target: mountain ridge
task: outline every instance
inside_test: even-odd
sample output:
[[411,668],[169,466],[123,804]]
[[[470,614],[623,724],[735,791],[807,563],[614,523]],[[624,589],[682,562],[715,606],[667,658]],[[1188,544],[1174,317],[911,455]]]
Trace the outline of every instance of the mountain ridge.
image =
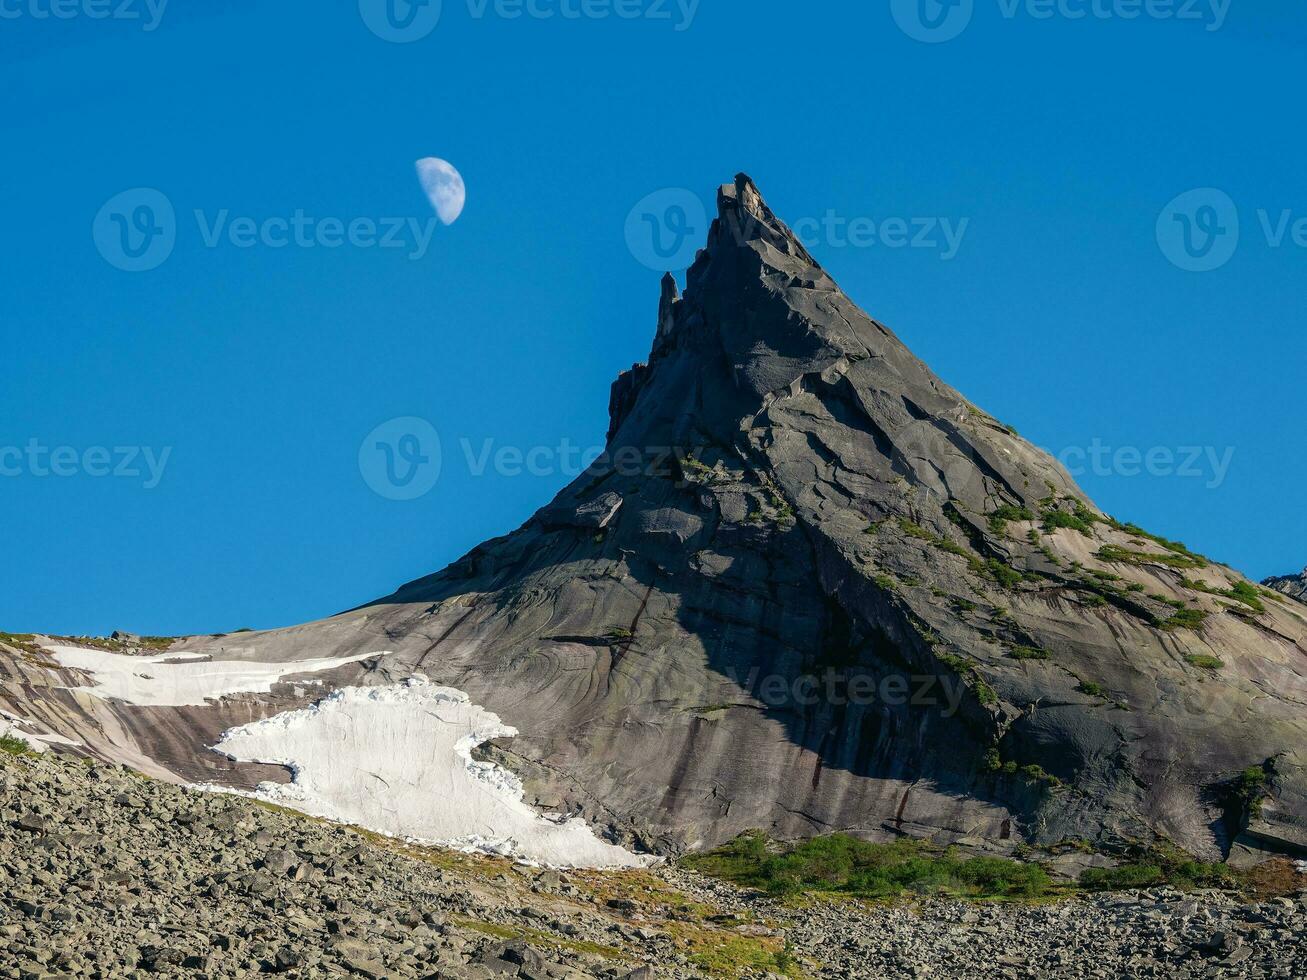
[[1262,582],[1267,587],[1307,603],[1307,567],[1302,572],[1296,575],[1272,577],[1266,579]]

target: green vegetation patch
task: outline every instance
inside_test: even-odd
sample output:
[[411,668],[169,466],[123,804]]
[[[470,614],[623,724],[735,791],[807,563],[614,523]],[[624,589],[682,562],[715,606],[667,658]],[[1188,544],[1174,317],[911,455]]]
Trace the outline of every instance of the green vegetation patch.
[[10,755],[19,756],[35,754],[30,744],[20,737],[9,734],[0,736],[0,752]]
[[562,938],[552,933],[532,928],[508,926],[461,916],[454,919],[462,927],[499,939],[508,941],[523,940],[547,948],[552,947],[576,953],[594,955],[612,960],[623,959],[621,951],[614,947],[583,941]]
[[949,539],[935,534],[920,525],[905,518],[900,518],[898,522],[905,535],[912,538],[922,540],[943,551],[964,558],[975,572],[981,572],[984,567],[978,557],[971,553],[969,549]]
[[1250,767],[1242,771],[1235,780],[1233,786],[1234,795],[1248,815],[1255,818],[1261,815],[1263,802],[1267,796],[1270,777],[1267,765]]
[[21,652],[40,657],[46,656],[45,652],[35,643],[34,634],[13,634],[0,631],[0,642]]
[[1226,666],[1220,658],[1212,655],[1200,654],[1189,654],[1184,659],[1191,665],[1199,668],[1216,671]]
[[1202,559],[1171,552],[1145,552],[1132,550],[1116,545],[1108,544],[1101,547],[1095,555],[1100,561],[1139,565],[1158,564],[1177,569],[1205,568],[1206,562]]
[[1185,890],[1205,888],[1232,888],[1239,884],[1237,873],[1224,864],[1196,861],[1176,849],[1151,851],[1139,860],[1109,868],[1090,868],[1083,871],[1079,879],[1081,888],[1094,891],[1133,889],[1167,885]]
[[1247,606],[1255,613],[1264,613],[1266,608],[1256,587],[1245,581],[1238,581],[1230,589],[1218,589],[1200,581],[1182,578],[1181,585],[1186,588],[1212,595],[1219,596],[1240,602]]
[[1181,542],[1171,540],[1164,537],[1147,532],[1136,524],[1119,522],[1109,518],[1107,523],[1112,529],[1136,538],[1147,540],[1159,545],[1166,550],[1194,562],[1189,567],[1204,567],[1209,563],[1205,557],[1190,550]]
[[1159,629],[1170,631],[1183,628],[1196,630],[1200,628],[1209,614],[1205,610],[1185,608],[1178,610],[1172,615],[1162,620],[1156,624]]
[[902,840],[884,844],[870,843],[842,834],[817,837],[773,853],[762,834],[747,834],[714,851],[684,859],[683,863],[697,871],[782,898],[812,892],[841,893],[860,898],[881,899],[910,894],[944,895],[973,898],[1031,898],[1049,893],[1053,882],[1039,865],[991,857],[961,858],[955,851],[920,841]]
[[1016,587],[1025,577],[1022,573],[997,559],[991,558],[986,561],[984,566],[989,575],[1003,588],[1011,589]]
[[1042,649],[1024,645],[1019,645],[1011,648],[1008,653],[1009,657],[1019,660],[1046,660],[1050,659],[1050,655],[1048,651]]
[[1036,519],[1036,515],[1027,507],[1014,505],[1003,505],[988,515],[989,528],[996,534],[1001,534],[1006,528],[1007,524],[1011,521],[1032,521]]
[[1042,512],[1042,525],[1045,531],[1053,531],[1060,528],[1069,528],[1087,536],[1092,536],[1092,521],[1083,518],[1076,514],[1056,509],[1047,509]]

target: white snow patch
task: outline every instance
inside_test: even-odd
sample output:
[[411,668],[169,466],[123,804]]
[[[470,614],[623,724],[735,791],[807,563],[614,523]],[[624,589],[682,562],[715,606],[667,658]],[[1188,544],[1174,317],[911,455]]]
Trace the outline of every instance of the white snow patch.
[[134,705],[163,706],[205,705],[206,701],[238,693],[269,693],[273,685],[285,676],[325,671],[365,659],[385,655],[379,651],[344,657],[277,663],[209,659],[206,654],[190,652],[170,653],[147,657],[122,655],[100,650],[65,646],[48,646],[60,666],[92,673],[96,685],[73,689],[106,700],[116,698]]
[[600,840],[581,818],[552,818],[525,803],[522,784],[513,774],[495,764],[473,760],[471,750],[490,739],[518,734],[496,715],[472,703],[465,693],[416,676],[397,686],[340,689],[309,708],[287,712],[230,730],[214,748],[236,760],[280,764],[292,769],[291,784],[263,783],[254,796],[314,815],[355,825],[400,838],[464,850],[500,854],[550,866],[598,868],[649,866],[654,860]]

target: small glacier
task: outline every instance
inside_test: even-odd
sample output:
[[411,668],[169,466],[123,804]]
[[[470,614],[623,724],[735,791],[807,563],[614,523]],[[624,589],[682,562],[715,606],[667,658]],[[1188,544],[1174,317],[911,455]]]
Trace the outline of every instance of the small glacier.
[[608,868],[648,866],[657,860],[600,840],[582,818],[552,819],[525,802],[521,781],[503,767],[472,759],[472,749],[486,741],[518,734],[496,715],[476,705],[462,692],[416,676],[394,686],[342,688],[307,708],[290,711],[227,731],[213,749],[238,761],[283,764],[294,774],[290,784],[263,782],[253,796],[313,815],[419,842],[502,855],[554,867]]

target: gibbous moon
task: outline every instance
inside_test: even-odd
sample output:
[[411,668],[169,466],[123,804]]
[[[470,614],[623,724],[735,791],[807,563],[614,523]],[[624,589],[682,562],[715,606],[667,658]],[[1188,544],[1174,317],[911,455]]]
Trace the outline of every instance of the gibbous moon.
[[415,165],[420,182],[438,217],[446,225],[452,224],[460,215],[464,207],[466,195],[463,179],[453,165],[443,159],[429,157],[418,160]]

